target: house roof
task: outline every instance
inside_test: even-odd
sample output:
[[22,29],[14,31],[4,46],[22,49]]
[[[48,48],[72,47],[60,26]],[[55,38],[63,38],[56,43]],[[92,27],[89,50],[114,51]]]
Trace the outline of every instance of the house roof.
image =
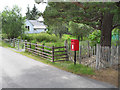
[[44,21],[44,18],[41,16],[36,20],[40,21]]
[[28,20],[33,26],[33,28],[38,28],[36,29],[42,28],[46,28],[46,24],[45,26],[42,20],[42,22],[37,20]]

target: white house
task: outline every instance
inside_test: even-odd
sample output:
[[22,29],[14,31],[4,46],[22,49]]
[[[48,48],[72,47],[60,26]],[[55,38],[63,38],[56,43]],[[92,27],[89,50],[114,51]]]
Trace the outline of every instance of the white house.
[[25,26],[27,29],[28,30],[24,33],[36,33],[45,32],[46,30],[46,25],[44,25],[43,20],[44,19],[40,18],[37,20],[27,20],[27,18],[25,22],[26,26]]

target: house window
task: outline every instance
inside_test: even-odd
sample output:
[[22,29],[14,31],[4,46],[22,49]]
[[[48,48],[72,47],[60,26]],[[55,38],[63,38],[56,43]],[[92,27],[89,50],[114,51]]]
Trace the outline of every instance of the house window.
[[29,31],[29,27],[28,25],[28,29]]
[[29,27],[30,26],[26,26],[24,27],[28,29],[29,32]]

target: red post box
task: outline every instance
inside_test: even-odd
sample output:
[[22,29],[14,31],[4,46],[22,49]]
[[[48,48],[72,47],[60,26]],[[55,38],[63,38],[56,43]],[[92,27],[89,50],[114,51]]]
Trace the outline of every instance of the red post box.
[[79,40],[75,39],[71,39],[71,50],[74,51],[79,51]]

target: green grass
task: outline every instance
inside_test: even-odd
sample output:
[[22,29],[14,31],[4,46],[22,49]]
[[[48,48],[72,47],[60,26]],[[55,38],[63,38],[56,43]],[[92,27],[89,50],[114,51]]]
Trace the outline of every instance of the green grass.
[[5,47],[11,47],[12,48],[9,43],[6,43],[2,41],[0,41],[0,46]]
[[43,63],[54,66],[63,70],[76,74],[89,75],[94,75],[95,74],[93,69],[90,68],[86,66],[79,64],[74,65],[73,62],[69,61],[68,61],[54,62],[54,63],[48,60],[44,59],[39,56],[37,56],[27,52],[17,52],[19,53],[33,59],[37,61],[43,62]]

